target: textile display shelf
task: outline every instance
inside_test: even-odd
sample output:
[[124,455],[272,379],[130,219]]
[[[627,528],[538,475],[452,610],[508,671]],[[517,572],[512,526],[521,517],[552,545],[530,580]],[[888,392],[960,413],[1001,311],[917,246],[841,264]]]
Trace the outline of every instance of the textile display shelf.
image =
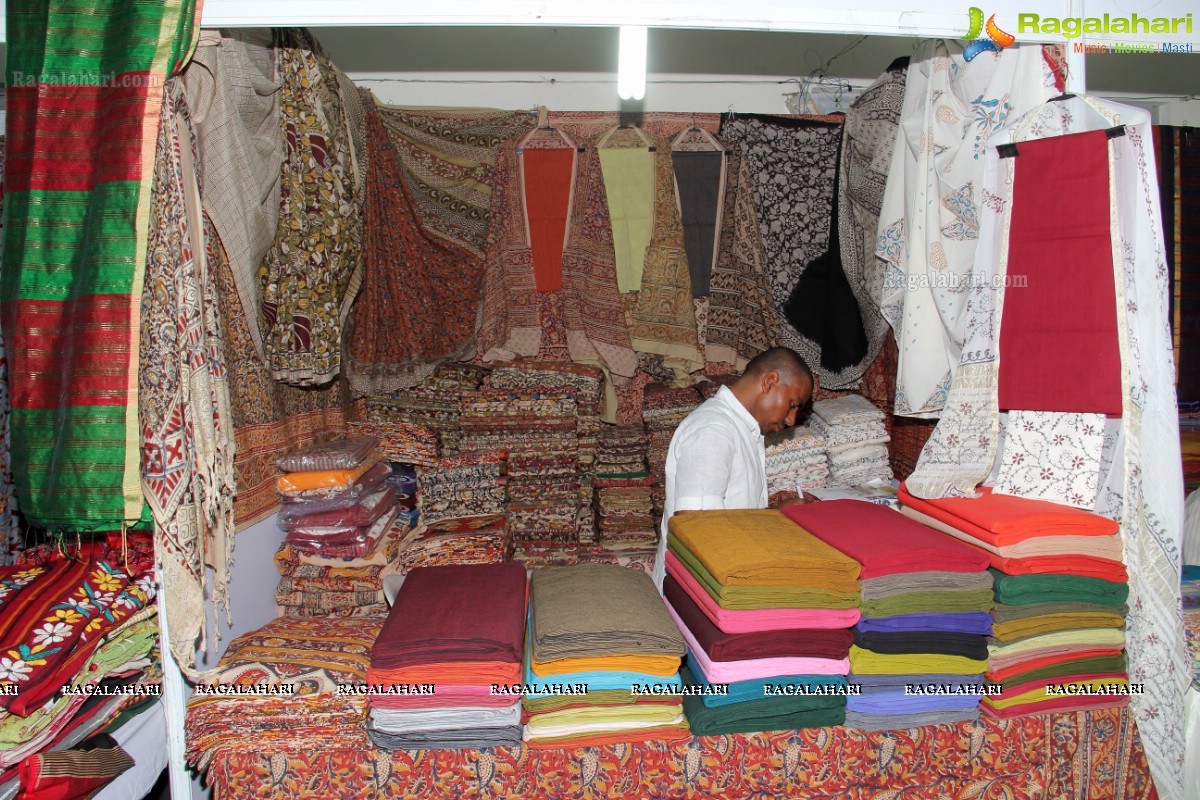
[[520,749],[389,751],[371,748],[364,732],[362,747],[351,750],[252,750],[223,748],[216,752],[206,776],[215,800],[230,798],[372,798],[405,797],[502,798],[506,797],[601,798],[764,797],[865,799],[882,797],[959,798],[1157,798],[1132,713],[1125,708],[1031,716],[1009,721],[985,720],[874,733],[836,727],[769,733],[696,737],[672,744],[659,742],[556,750]]

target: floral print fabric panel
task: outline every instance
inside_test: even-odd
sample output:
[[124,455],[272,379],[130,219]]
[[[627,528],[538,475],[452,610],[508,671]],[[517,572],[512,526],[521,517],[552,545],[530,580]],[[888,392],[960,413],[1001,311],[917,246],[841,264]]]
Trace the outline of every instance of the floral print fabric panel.
[[1155,794],[1134,722],[1125,708],[1086,712],[1061,712],[1006,721],[964,722],[876,733],[857,731],[840,726],[768,733],[694,737],[678,743],[650,742],[567,749],[539,750],[505,747],[476,750],[399,751],[264,747],[252,741],[230,743],[227,731],[207,773],[216,798],[300,798],[415,796],[638,798],[783,797],[870,800],[920,791],[919,796],[1009,798],[1013,800],[1111,798],[1115,800],[1147,800]]
[[923,44],[909,66],[897,139],[880,214],[876,255],[886,262],[879,306],[898,339],[899,351],[895,414],[903,416],[936,416],[943,406],[969,330],[966,315],[972,265],[979,237],[981,207],[985,200],[980,189],[984,152],[988,139],[1012,117],[1022,114],[1053,93],[1044,80],[1041,47],[1014,47],[967,62],[958,43],[934,39]]
[[1101,455],[1104,439],[1105,417],[1099,414],[1013,410],[1009,412],[998,478],[993,490],[999,493],[1042,499],[1090,510],[1094,508],[1097,497]]
[[257,272],[261,299],[259,320],[267,363],[273,378],[302,387],[326,384],[340,373],[342,326],[352,300],[360,266],[360,199],[356,195],[348,131],[335,70],[306,31],[289,33],[290,40],[276,49],[277,67],[282,81],[280,111],[285,148],[279,224],[274,244]]

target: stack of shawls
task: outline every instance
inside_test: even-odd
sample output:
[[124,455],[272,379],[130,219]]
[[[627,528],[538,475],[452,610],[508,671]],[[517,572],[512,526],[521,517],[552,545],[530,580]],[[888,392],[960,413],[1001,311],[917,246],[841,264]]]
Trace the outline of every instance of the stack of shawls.
[[987,666],[987,636],[991,631],[992,582],[987,559],[973,549],[913,521],[891,509],[861,501],[839,500],[789,507],[783,512],[807,531],[861,563],[862,618],[854,628],[855,643],[850,653],[853,682],[870,688],[848,699],[846,725],[868,730],[894,729],[934,723],[978,719],[983,672]]
[[1007,718],[1045,711],[1122,705],[1128,702],[1128,677],[1124,654],[1127,586],[1117,522],[1083,510],[1042,500],[998,494],[984,487],[979,498],[927,500],[915,498],[902,487],[899,493],[904,513],[969,544],[992,563],[995,585],[994,629],[989,649],[987,680],[991,692],[982,700],[982,711],[994,717]]
[[812,423],[790,428],[768,438],[766,446],[766,468],[769,494],[773,494],[780,491],[827,487],[829,475],[829,462],[827,457],[825,436]]
[[396,392],[392,395],[368,397],[365,401],[367,421],[379,423],[407,423],[420,425],[436,432],[440,437],[443,454],[453,454],[457,452],[457,444],[460,436],[459,411],[459,390],[432,389],[422,386],[414,389]]
[[525,740],[530,747],[578,747],[648,740],[674,740],[688,736],[679,695],[681,658],[685,645],[647,574],[612,565],[590,564],[534,570],[531,579],[528,652],[524,673]]
[[694,387],[679,389],[670,389],[660,384],[652,384],[646,387],[643,397],[642,416],[647,430],[648,442],[647,456],[650,474],[654,481],[654,513],[656,517],[661,516],[665,501],[665,467],[668,448],[676,428],[701,402],[700,395]]
[[852,625],[859,619],[858,563],[802,530],[775,510],[693,511],[670,519],[664,595],[689,647],[687,681],[704,686],[728,684],[728,695],[708,691],[686,698],[684,706],[694,733],[701,735],[774,730],[840,724],[844,719]]
[[[283,455],[276,463],[286,472],[278,479],[276,489],[284,501],[278,524],[287,532],[285,542],[295,549],[333,558],[363,558],[372,552],[395,522],[399,511],[396,494],[385,482],[391,471],[377,450],[378,439],[373,436],[362,436],[309,447]],[[284,575],[275,595],[282,612],[306,615],[364,613],[359,609],[378,610],[384,599],[378,581],[371,587],[355,576],[334,577],[320,574]]]
[[[383,579],[394,571],[398,543],[406,534],[409,524],[401,520],[399,508],[394,505],[394,489],[386,486],[359,503],[392,502],[393,510],[376,520],[363,543],[353,542],[347,545],[331,544],[329,537],[314,543],[301,538],[293,541],[292,530],[305,531],[305,527],[291,528],[317,516],[295,517],[289,515],[301,504],[285,504],[279,516],[280,525],[289,530],[289,535],[274,556],[281,578],[275,593],[280,615],[291,617],[372,616],[385,614],[387,610],[382,587]],[[340,506],[333,500],[308,503],[325,509],[316,513],[326,522],[351,528],[362,505]]]
[[496,563],[510,560],[512,555],[512,540],[506,526],[506,516],[499,514],[447,518],[411,529],[399,542],[395,565],[398,573],[403,574],[415,568],[459,564]]
[[419,520],[426,525],[442,519],[485,514],[502,514],[506,512],[508,499],[505,476],[507,471],[506,455],[502,450],[488,453],[443,457],[433,466],[417,469]]
[[884,414],[868,400],[860,395],[849,395],[816,402],[813,406],[813,416],[809,424],[816,432],[824,434],[830,469],[830,478],[833,483],[848,486],[860,485],[875,480],[890,480],[892,476],[886,444],[890,440],[884,427]]
[[366,683],[370,686],[368,731],[374,744],[385,749],[448,749],[518,745],[521,737],[519,695],[508,696],[493,691],[493,686],[520,683],[526,603],[526,573],[517,563],[444,566],[415,569],[408,573],[372,650]]
[[145,684],[158,677],[147,673],[158,644],[158,627],[155,620],[155,582],[152,575],[154,546],[144,534],[130,534],[127,553],[122,551],[119,534],[111,547],[105,540],[82,545],[81,551],[67,553],[45,545],[21,552],[16,565],[0,566],[0,586],[4,595],[0,610],[0,641],[5,655],[0,681],[0,771],[7,782],[9,770],[31,754],[48,749],[98,716],[102,719],[111,715],[112,707],[87,703],[93,691],[99,692],[128,675],[127,683]]
[[436,432],[426,426],[404,422],[352,422],[349,426],[351,432],[359,436],[371,436],[378,440],[380,453],[387,461],[414,465],[429,466],[436,462],[439,455],[439,438]]
[[595,493],[595,505],[597,516],[598,539],[601,544],[612,549],[643,548],[656,544],[657,536],[653,506],[653,479],[649,476],[646,459],[648,441],[643,424],[624,426],[605,426],[601,432],[596,466]]
[[[366,704],[365,688],[371,648],[379,633],[383,618],[349,619],[302,619],[286,617],[271,621],[258,630],[236,638],[222,655],[212,682],[199,686],[187,705],[186,728],[189,761],[203,769],[218,751],[253,751],[278,745],[301,746],[316,751],[331,749],[359,749],[371,746],[362,725]],[[230,693],[217,690],[229,686],[260,687],[261,693]]]
[[497,362],[488,379],[489,385],[497,389],[520,390],[569,395],[575,397],[577,409],[577,444],[580,469],[586,472],[594,462],[599,433],[602,423],[601,417],[604,398],[603,372],[599,369],[576,363],[529,360],[518,362]]

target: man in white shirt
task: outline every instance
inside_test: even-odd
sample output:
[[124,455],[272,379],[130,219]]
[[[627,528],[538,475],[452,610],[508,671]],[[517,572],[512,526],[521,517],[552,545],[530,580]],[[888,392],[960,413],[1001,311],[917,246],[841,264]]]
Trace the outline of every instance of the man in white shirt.
[[671,441],[666,460],[666,494],[660,539],[653,577],[661,593],[664,577],[668,521],[674,513],[691,510],[767,508],[768,498],[765,464],[764,435],[777,432],[794,424],[799,410],[809,402],[813,389],[812,373],[800,355],[787,348],[778,347],[765,350],[750,361],[741,377],[731,387],[721,387],[717,394],[697,408],[680,424]]

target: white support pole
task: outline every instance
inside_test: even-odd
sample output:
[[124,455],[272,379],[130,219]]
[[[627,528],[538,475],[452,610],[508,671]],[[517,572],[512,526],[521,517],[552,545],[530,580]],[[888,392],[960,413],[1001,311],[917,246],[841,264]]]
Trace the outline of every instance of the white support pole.
[[180,669],[171,652],[167,610],[166,593],[163,584],[161,568],[156,567],[157,611],[160,630],[159,647],[163,673],[163,703],[167,726],[168,763],[167,770],[170,784],[171,800],[192,800],[192,780],[186,766],[185,751],[186,682]]

